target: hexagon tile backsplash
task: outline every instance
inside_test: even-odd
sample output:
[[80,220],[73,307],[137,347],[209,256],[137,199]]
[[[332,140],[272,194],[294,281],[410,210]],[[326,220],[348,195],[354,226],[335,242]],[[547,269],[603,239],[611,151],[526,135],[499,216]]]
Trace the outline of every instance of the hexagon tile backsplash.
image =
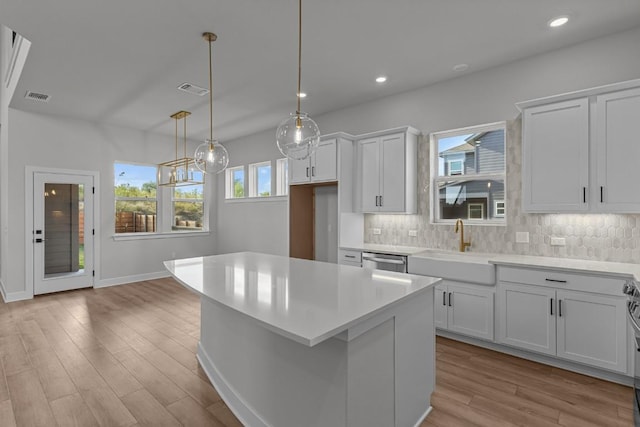
[[[521,120],[507,121],[506,147],[507,199],[507,226],[493,226],[465,224],[465,238],[471,237],[470,251],[477,252],[518,254],[632,263],[640,263],[640,214],[527,214],[522,212],[521,193]],[[454,233],[453,225],[431,224],[429,216],[429,142],[426,136],[421,138],[418,147],[418,215],[389,215],[365,214],[365,242],[370,243],[425,247],[456,251],[460,236]],[[529,232],[529,243],[515,243],[515,232]],[[551,246],[551,237],[565,238],[565,246]],[[381,235],[372,235],[373,228],[381,228]],[[417,230],[417,237],[409,237],[409,230]]]

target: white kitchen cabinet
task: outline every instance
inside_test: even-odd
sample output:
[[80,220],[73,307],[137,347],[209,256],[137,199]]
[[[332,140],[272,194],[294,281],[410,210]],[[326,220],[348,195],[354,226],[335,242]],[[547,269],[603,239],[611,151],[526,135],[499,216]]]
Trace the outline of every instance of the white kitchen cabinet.
[[357,250],[345,249],[339,249],[338,254],[338,264],[362,267],[362,252]]
[[635,184],[640,178],[640,170],[636,165],[636,159],[640,157],[640,145],[635,143],[636,135],[635,122],[640,115],[640,80],[626,82],[516,104],[522,111],[522,129],[523,143],[522,176],[523,210],[527,212],[579,212],[634,213],[640,212],[640,194],[635,188]]
[[362,135],[357,142],[358,181],[360,190],[358,196],[362,213],[417,213],[417,139],[419,132],[411,128],[401,128],[372,134]]
[[461,334],[492,341],[494,337],[494,288],[485,286],[467,284],[445,280],[435,287],[434,307],[436,328],[442,329]]
[[588,210],[587,192],[589,185],[589,105],[587,97],[568,101],[526,109],[523,114],[523,209],[529,212],[576,212]]
[[308,159],[302,160],[290,160],[290,184],[297,184],[326,181],[333,181],[337,180],[337,138],[328,138],[330,139],[321,140],[316,150]]
[[596,186],[598,201],[596,205],[598,211],[607,212],[640,212],[640,193],[637,188],[637,184],[640,180],[640,169],[637,162],[640,157],[640,145],[637,140],[638,131],[636,127],[640,114],[640,88],[636,88],[597,96],[595,104],[596,112],[596,139],[597,143],[596,152],[597,165],[596,172]]
[[498,342],[518,347],[551,355],[556,355],[556,339],[555,290],[543,287],[524,285],[500,283],[497,290]]
[[625,314],[625,297],[616,295],[621,287],[621,281],[610,279],[553,271],[506,268],[499,268],[499,281],[497,285],[497,342],[504,344],[622,373],[627,374],[627,328]]

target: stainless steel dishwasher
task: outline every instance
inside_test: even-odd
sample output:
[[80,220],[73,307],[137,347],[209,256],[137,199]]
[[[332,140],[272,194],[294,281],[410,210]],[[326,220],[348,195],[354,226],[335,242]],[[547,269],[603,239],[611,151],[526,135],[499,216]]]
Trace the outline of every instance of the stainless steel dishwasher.
[[391,271],[407,273],[407,256],[378,253],[368,252],[362,252],[362,265],[364,268],[368,268]]

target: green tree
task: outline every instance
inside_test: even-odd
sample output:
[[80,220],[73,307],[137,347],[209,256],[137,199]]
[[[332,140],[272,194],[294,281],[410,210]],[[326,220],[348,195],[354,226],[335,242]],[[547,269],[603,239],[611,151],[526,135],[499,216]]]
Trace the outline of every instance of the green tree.
[[237,178],[234,182],[234,197],[244,197],[244,184],[242,180],[238,179]]

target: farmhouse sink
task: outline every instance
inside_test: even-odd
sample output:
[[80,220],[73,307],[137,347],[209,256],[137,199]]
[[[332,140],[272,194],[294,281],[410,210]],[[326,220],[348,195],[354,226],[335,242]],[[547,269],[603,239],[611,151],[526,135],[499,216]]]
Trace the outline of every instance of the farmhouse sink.
[[430,249],[408,257],[408,273],[432,276],[450,280],[488,285],[495,285],[495,265],[488,262],[493,257],[489,254],[467,252],[456,252]]

